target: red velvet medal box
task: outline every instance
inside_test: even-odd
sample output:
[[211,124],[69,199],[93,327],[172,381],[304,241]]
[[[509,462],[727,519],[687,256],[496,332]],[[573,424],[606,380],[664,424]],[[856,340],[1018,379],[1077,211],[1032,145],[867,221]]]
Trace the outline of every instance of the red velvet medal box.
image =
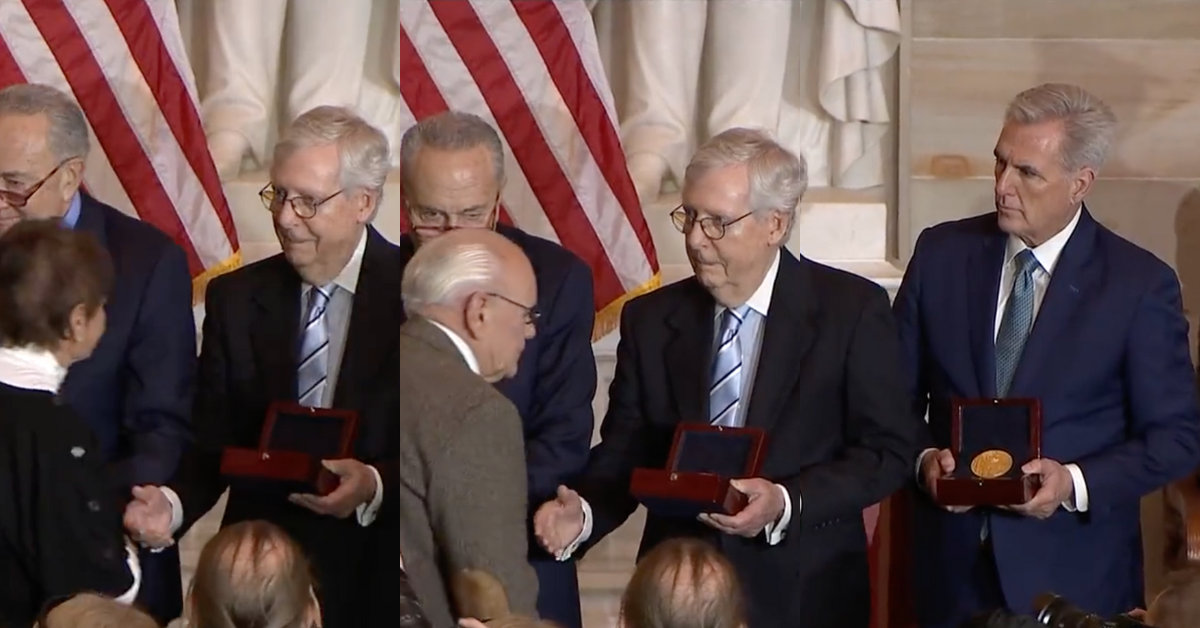
[[257,449],[229,447],[224,450],[221,465],[221,473],[226,476],[265,481],[282,486],[289,485],[297,492],[327,495],[338,486],[338,478],[322,466],[322,460],[351,458],[358,425],[357,413],[350,410],[312,408],[289,402],[275,402],[268,409]]
[[[946,506],[997,506],[1022,504],[1029,501],[1040,487],[1040,477],[1023,474],[1021,468],[1024,464],[1041,456],[1042,417],[1040,400],[1031,398],[979,399],[954,399],[951,403],[951,452],[955,458],[955,472],[936,480],[932,493],[936,502]],[[971,469],[971,463],[980,453],[998,449],[1012,456],[1012,465],[1003,475],[993,478],[978,477]]]
[[730,428],[698,423],[682,423],[677,426],[666,469],[636,468],[632,474],[630,493],[650,511],[662,516],[694,518],[703,513],[737,514],[746,506],[747,497],[729,485],[732,479],[758,477],[765,454],[765,432],[757,428]]

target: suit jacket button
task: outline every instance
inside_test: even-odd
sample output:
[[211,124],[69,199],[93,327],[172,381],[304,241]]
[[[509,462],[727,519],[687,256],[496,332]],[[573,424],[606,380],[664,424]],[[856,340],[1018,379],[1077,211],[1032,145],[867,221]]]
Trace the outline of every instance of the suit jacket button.
[[75,458],[81,458],[87,452],[81,447],[75,446],[70,451],[71,455]]
[[92,512],[99,512],[101,508],[99,503],[94,500],[90,500],[87,504],[88,509]]

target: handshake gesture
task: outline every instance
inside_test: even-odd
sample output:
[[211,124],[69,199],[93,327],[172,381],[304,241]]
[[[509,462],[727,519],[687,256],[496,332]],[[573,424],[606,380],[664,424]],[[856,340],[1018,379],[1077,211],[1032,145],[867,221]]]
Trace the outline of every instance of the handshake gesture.
[[563,560],[565,551],[583,532],[585,523],[582,498],[574,491],[564,486],[559,486],[556,498],[543,504],[534,515],[534,532],[541,546],[557,559]]
[[130,537],[136,542],[153,549],[162,549],[174,544],[172,525],[173,504],[159,486],[138,486],[131,489],[134,499],[127,504],[123,519],[124,525]]

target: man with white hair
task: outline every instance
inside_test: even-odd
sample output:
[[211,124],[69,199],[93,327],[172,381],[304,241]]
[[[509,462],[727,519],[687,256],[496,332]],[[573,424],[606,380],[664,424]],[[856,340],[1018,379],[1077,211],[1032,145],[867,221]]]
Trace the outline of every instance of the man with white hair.
[[750,499],[737,515],[701,514],[697,521],[649,510],[639,555],[672,537],[697,536],[717,545],[734,566],[746,593],[750,628],[866,628],[871,615],[869,569],[863,510],[889,496],[909,479],[920,441],[921,422],[907,412],[896,332],[885,290],[868,280],[794,255],[785,248],[806,183],[806,163],[760,131],[737,128],[720,133],[698,150],[685,171],[681,205],[671,216],[684,237],[695,276],[632,300],[624,309],[607,414],[578,492],[565,487],[535,514],[535,529],[545,547],[563,559],[598,542],[626,521],[639,505],[629,485],[634,468],[666,468],[676,426],[683,422],[764,429],[767,443],[759,477],[734,479],[732,485]]
[[422,246],[408,263],[403,280],[404,305],[410,317],[400,330],[400,425],[399,487],[384,508],[399,508],[401,555],[414,588],[433,626],[452,626],[464,600],[455,600],[447,585],[453,575],[467,568],[493,574],[505,588],[512,613],[535,615],[538,581],[528,562],[525,451],[521,419],[514,405],[491,384],[515,374],[526,341],[535,335],[537,287],[532,265],[518,246],[499,233],[477,229],[454,230]]
[[995,150],[995,212],[930,227],[919,236],[895,305],[914,418],[929,414],[928,446],[917,465],[918,483],[931,495],[939,477],[972,462],[951,455],[951,398],[1036,398],[1041,405],[1040,459],[1014,461],[1023,473],[1040,477],[1040,488],[1028,502],[997,508],[942,508],[934,499],[918,499],[915,508],[916,601],[923,628],[955,628],[973,613],[1002,606],[1028,614],[1037,594],[1053,591],[1088,611],[1108,616],[1142,606],[1143,582],[1139,498],[1194,470],[1200,462],[1200,417],[1178,279],[1164,262],[1098,224],[1084,204],[1115,135],[1116,117],[1098,97],[1074,85],[1046,84],[1019,93],[1009,105]]
[[[380,474],[397,455],[397,321],[401,311],[399,250],[369,225],[378,208],[390,162],[387,137],[353,113],[340,107],[318,107],[298,117],[284,132],[276,147],[270,181],[260,192],[265,209],[272,214],[282,253],[215,279],[208,288],[194,416],[196,442],[171,487],[140,486],[126,514],[126,525],[148,544],[161,545],[182,534],[212,508],[226,488],[230,489],[223,525],[262,518],[281,527],[303,547],[316,573],[326,628],[397,625],[400,613],[395,595],[377,596],[373,582],[398,580],[399,564],[380,555],[397,534],[395,517],[375,521],[386,490]],[[265,483],[233,482],[221,474],[221,456],[226,447],[257,448],[269,404],[285,400],[305,406],[354,410],[360,415],[353,459],[325,460],[325,467],[340,477],[340,485],[329,495],[293,494]]]

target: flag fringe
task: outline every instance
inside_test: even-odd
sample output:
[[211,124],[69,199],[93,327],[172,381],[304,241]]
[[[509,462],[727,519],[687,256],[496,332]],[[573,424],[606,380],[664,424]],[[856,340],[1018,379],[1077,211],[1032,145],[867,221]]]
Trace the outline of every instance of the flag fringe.
[[228,258],[208,269],[204,273],[192,279],[193,297],[193,306],[203,303],[208,284],[213,278],[236,269],[242,265],[242,255],[240,249]]
[[592,334],[592,342],[595,342],[615,330],[619,323],[621,311],[626,302],[636,297],[652,291],[661,287],[661,272],[656,272],[649,280],[629,291],[603,308],[596,314]]

